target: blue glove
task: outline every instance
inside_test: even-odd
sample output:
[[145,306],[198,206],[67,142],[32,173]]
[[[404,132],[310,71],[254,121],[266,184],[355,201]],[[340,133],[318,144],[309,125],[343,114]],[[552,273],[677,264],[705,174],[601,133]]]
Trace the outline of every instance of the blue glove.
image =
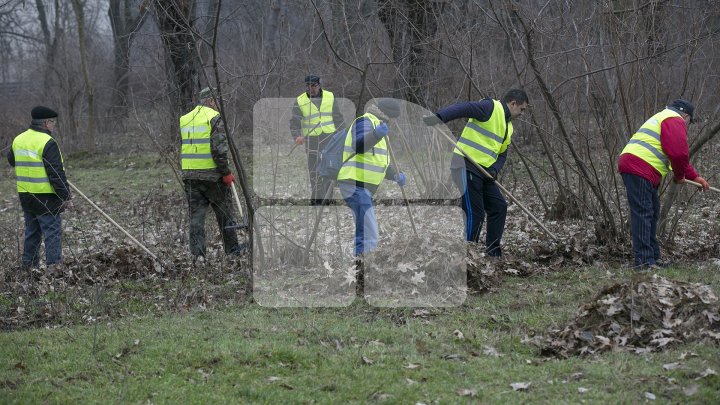
[[375,131],[376,136],[380,139],[384,138],[388,133],[388,127],[386,123],[382,121],[382,123],[376,126]]
[[402,172],[398,172],[400,173],[396,173],[393,179],[400,187],[404,187],[406,183],[407,179],[405,174]]

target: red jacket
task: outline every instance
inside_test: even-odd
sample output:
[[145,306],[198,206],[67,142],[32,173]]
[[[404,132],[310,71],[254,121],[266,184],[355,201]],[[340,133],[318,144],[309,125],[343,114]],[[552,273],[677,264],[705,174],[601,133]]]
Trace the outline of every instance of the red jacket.
[[[669,160],[676,180],[680,180],[685,179],[694,180],[699,176],[689,161],[689,149],[687,141],[687,127],[685,121],[679,117],[673,117],[664,120],[661,124],[660,140],[663,151],[667,156]],[[618,166],[619,172],[636,175],[646,179],[652,183],[655,187],[659,186],[662,177],[658,171],[648,163],[633,154],[625,153],[620,155]]]

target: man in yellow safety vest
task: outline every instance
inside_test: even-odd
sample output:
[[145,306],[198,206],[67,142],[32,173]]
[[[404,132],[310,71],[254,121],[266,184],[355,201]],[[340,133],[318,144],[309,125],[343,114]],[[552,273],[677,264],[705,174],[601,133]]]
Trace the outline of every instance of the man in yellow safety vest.
[[198,93],[198,105],[191,111],[180,118],[181,146],[181,162],[182,176],[190,214],[190,248],[194,265],[199,260],[204,261],[206,254],[205,231],[205,218],[209,206],[213,208],[222,236],[225,254],[230,255],[241,255],[246,248],[245,244],[239,245],[236,233],[233,226],[235,222],[232,215],[231,188],[235,179],[230,169],[228,156],[229,147],[224,124],[219,114],[214,95],[214,89],[205,88]]
[[31,112],[31,127],[16,137],[8,154],[8,161],[15,169],[17,188],[25,222],[24,246],[21,261],[21,267],[26,269],[38,265],[41,241],[44,237],[46,262],[48,266],[60,265],[62,261],[62,227],[60,213],[71,206],[71,197],[67,180],[65,174],[62,155],[57,144],[51,135],[55,127],[58,115],[54,110],[43,106],[35,106]]
[[658,188],[663,177],[672,169],[675,183],[682,183],[687,179],[700,183],[704,191],[709,188],[708,182],[697,173],[689,160],[689,149],[687,139],[687,126],[691,123],[695,107],[687,100],[677,99],[661,111],[652,116],[637,130],[621,153],[618,164],[618,168],[625,184],[630,211],[632,242],[634,258],[634,269],[647,270],[665,265],[660,260],[660,250],[656,235],[657,224],[660,212]]
[[343,117],[340,112],[333,93],[320,87],[320,76],[312,75],[305,76],[306,91],[297,97],[294,104],[290,121],[290,131],[297,146],[305,144],[307,156],[307,164],[311,186],[311,204],[320,205],[331,182],[324,179],[319,178],[316,171],[319,153],[335,131],[343,126]]
[[[526,92],[520,89],[510,89],[500,101],[488,98],[479,101],[463,102],[448,106],[433,114],[422,119],[428,126],[467,117],[468,121],[457,143],[459,150],[455,149],[451,164],[452,178],[462,194],[462,208],[465,213],[466,233],[466,241],[478,243],[481,227],[487,215],[486,255],[497,258],[502,256],[501,244],[507,213],[507,203],[495,182],[504,165],[513,133],[512,120],[522,115],[529,102]],[[482,166],[491,177],[487,176],[477,169],[476,164]]]

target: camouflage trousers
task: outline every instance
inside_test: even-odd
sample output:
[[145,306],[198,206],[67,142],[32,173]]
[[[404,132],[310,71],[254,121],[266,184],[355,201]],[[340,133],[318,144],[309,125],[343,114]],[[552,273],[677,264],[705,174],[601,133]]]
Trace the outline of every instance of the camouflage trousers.
[[186,179],[184,185],[186,196],[188,201],[190,218],[190,233],[189,238],[191,255],[196,256],[205,256],[206,252],[205,220],[209,205],[213,209],[222,235],[225,254],[238,254],[240,249],[235,229],[226,229],[227,226],[231,226],[235,224],[232,214],[231,197],[230,187],[226,185],[219,179],[215,181],[194,180]]

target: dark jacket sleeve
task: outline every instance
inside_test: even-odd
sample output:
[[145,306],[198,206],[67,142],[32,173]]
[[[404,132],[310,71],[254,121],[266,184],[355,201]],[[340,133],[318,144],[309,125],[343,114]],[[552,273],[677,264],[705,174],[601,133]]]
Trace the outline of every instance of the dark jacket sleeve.
[[446,107],[437,112],[436,115],[444,122],[448,122],[460,118],[473,118],[483,122],[489,120],[492,115],[494,108],[494,102],[490,99],[484,99],[480,101],[465,102],[454,104]]
[[497,177],[497,175],[502,169],[504,165],[507,158],[507,149],[506,151],[500,154],[499,154],[497,159],[490,167],[488,171],[493,177]]
[[301,126],[302,113],[300,109],[299,105],[296,99],[293,105],[292,111],[292,115],[289,122],[290,131],[291,135],[294,139],[302,135]]
[[383,138],[377,135],[371,121],[365,117],[354,122],[351,137],[352,135],[352,143],[355,153],[360,154],[369,151]]
[[68,186],[60,151],[58,145],[53,139],[47,142],[43,151],[43,157],[44,165],[48,178],[49,182],[52,186],[56,194],[61,200],[65,201],[70,199],[69,184]]
[[341,112],[338,106],[337,97],[333,103],[332,112],[332,113],[334,125],[336,129],[338,129],[344,126],[344,117]]
[[14,152],[11,148],[7,154],[7,158],[10,165],[10,166],[14,167],[15,165],[15,161]]
[[211,154],[214,161],[217,166],[217,171],[224,176],[230,174],[231,172],[229,165],[229,157],[228,159],[229,147],[226,136],[224,124],[219,114],[211,120],[212,129],[211,138]]

